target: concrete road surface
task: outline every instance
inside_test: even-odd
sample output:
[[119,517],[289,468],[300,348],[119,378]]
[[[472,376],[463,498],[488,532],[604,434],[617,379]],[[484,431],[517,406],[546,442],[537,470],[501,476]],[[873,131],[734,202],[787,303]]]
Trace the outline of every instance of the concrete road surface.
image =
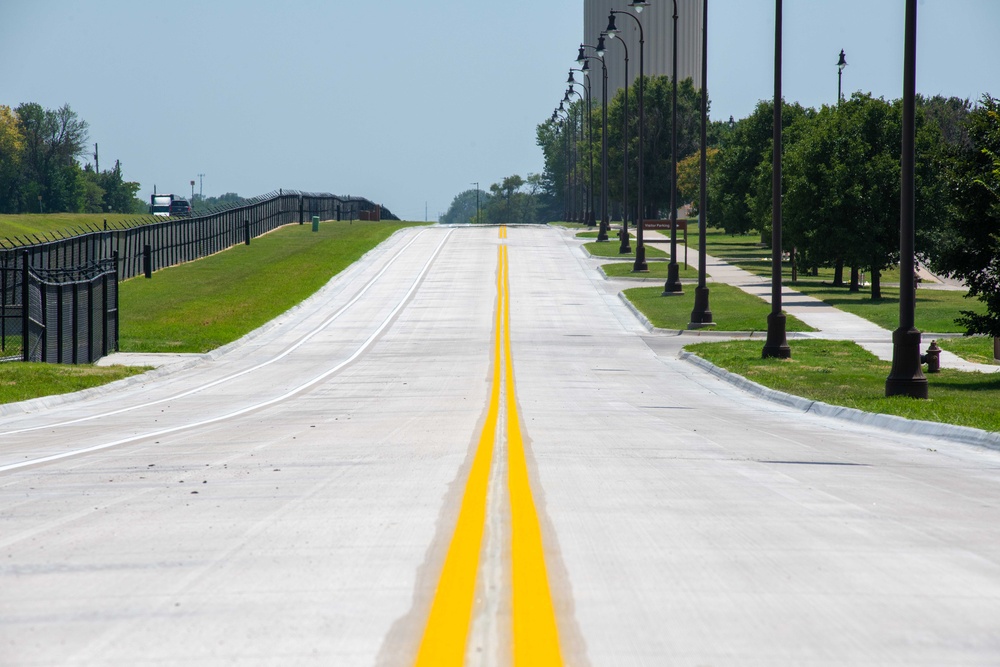
[[908,436],[806,414],[755,398],[676,358],[682,341],[645,332],[569,233],[546,228],[424,228],[400,232],[301,306],[218,355],[189,360],[87,395],[8,407],[0,419],[0,665],[411,665],[484,664],[661,665],[1000,664],[1000,452],[955,443]]

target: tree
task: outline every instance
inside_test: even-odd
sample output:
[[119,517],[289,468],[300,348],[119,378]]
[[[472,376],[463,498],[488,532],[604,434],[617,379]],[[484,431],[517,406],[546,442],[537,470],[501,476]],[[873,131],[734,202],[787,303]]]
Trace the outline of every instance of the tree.
[[[713,178],[709,184],[711,205],[708,212],[709,225],[722,228],[729,234],[745,234],[755,230],[760,232],[763,240],[768,243],[770,235],[770,180],[773,133],[773,102],[761,101],[750,116],[738,121],[732,129],[719,135],[725,136],[725,142],[720,144],[720,153]],[[782,111],[783,147],[787,148],[791,138],[786,131],[795,123],[809,117],[815,112],[798,104],[790,105],[785,103]]]
[[987,308],[986,314],[964,311],[958,321],[972,334],[983,334],[1000,337],[1000,248],[1000,101],[986,94],[978,107],[968,114],[965,124],[969,144],[959,146],[954,153],[950,169],[950,206],[943,223],[933,236],[936,252],[928,257],[932,268],[940,273],[962,280],[969,287],[969,296],[978,298]]
[[495,183],[490,186],[491,197],[489,204],[486,208],[488,221],[495,224],[528,223],[537,222],[535,197],[520,190],[527,182],[520,176],[515,174],[504,178],[500,183]]
[[[678,163],[678,204],[685,203],[692,203],[692,213],[697,213],[700,199],[701,150],[688,156]],[[707,177],[711,180],[719,154],[719,149],[714,147],[707,147],[706,156]]]
[[491,196],[483,190],[469,189],[455,196],[447,212],[438,220],[442,224],[460,224],[477,222],[477,211],[481,222],[486,219],[482,217],[482,211]]
[[25,146],[24,137],[19,125],[18,120],[9,106],[0,105],[0,212],[7,213],[13,213],[21,211],[20,190],[22,171],[22,159]]

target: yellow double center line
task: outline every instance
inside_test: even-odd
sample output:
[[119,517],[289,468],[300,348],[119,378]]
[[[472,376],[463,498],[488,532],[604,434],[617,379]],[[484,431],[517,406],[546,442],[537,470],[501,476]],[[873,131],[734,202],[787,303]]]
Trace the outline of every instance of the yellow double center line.
[[[531,490],[517,406],[510,338],[510,315],[507,246],[498,247],[497,298],[493,367],[489,406],[465,489],[457,522],[444,563],[416,661],[417,666],[440,667],[463,664],[473,612],[476,583],[486,518],[489,478],[501,410],[503,406],[508,460],[507,488],[511,507],[512,651],[515,665],[562,665],[558,633],[544,557],[541,530]],[[500,227],[500,239],[506,239],[506,227]],[[501,385],[505,401],[501,403]]]

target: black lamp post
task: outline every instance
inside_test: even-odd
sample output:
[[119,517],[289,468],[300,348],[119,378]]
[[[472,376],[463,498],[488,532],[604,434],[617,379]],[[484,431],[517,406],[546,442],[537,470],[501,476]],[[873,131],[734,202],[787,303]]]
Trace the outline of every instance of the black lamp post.
[[703,0],[702,71],[701,148],[700,164],[699,243],[699,257],[698,264],[699,272],[698,285],[695,290],[695,298],[689,328],[698,328],[713,324],[713,319],[709,304],[709,291],[706,280],[707,258],[706,251],[707,204],[707,127],[708,121],[707,106],[708,102],[707,81],[707,36],[708,0]]
[[[574,136],[575,142],[574,149],[575,173],[577,185],[575,193],[577,208],[574,214],[577,216],[575,220],[579,222],[585,221],[585,212],[583,175],[579,157],[579,147],[584,138],[584,132],[582,118],[583,111],[582,106],[586,98],[571,85],[567,89],[564,100],[569,101],[571,94],[579,96],[581,103],[579,129],[579,136]],[[575,130],[577,124],[577,120],[573,116],[573,125]]]
[[[554,114],[563,120],[562,136],[563,140],[563,154],[565,166],[564,209],[564,219],[568,221],[570,220],[572,182],[572,174],[568,142],[569,129],[568,125],[568,114],[564,107],[566,96],[560,103]],[[566,114],[565,118],[562,114]]]
[[915,81],[917,0],[906,0],[904,39],[903,94],[902,125],[900,248],[900,272],[899,326],[893,333],[893,354],[891,370],[886,382],[885,396],[900,395],[926,399],[928,395],[928,382],[922,371],[920,356],[921,332],[915,328],[915,269],[914,250],[915,220]]
[[781,309],[781,276],[782,242],[781,230],[782,216],[781,204],[782,148],[782,106],[781,83],[782,33],[782,0],[776,0],[773,133],[772,192],[772,279],[771,312],[767,318],[768,328],[766,341],[762,353],[763,358],[791,358],[791,351],[786,338],[786,318]]
[[[614,37],[620,32],[615,25],[615,14],[626,16],[634,20],[639,29],[640,39],[639,107],[638,150],[638,178],[636,231],[637,235],[636,256],[633,266],[633,272],[644,272],[648,271],[643,240],[644,220],[645,213],[643,193],[644,183],[643,158],[645,150],[644,139],[644,36],[641,20],[635,15],[627,12],[611,9],[609,16],[609,22],[605,33],[610,37]],[[650,6],[645,2],[634,2],[629,5],[636,8],[637,12],[641,12],[643,7]]]
[[677,147],[677,50],[678,22],[677,1],[673,0],[672,71],[672,101],[671,124],[671,190],[670,201],[671,211],[670,260],[668,266],[668,275],[664,288],[664,295],[677,294],[681,293],[683,289],[679,278],[679,268],[677,262],[677,210],[676,197],[677,161],[676,157]]
[[842,72],[847,65],[843,48],[839,54],[838,69],[838,107],[842,99]]
[[598,60],[601,64],[603,81],[602,92],[602,126],[601,167],[601,219],[597,241],[604,242],[609,241],[608,234],[609,223],[608,214],[608,176],[607,153],[607,107],[608,103],[607,96],[608,91],[607,80],[607,68],[604,58],[600,56],[587,56],[584,52],[585,48],[596,49],[597,47],[581,43],[577,59],[578,63],[582,61],[586,70],[590,60]]
[[[593,209],[593,185],[594,181],[593,164],[593,154],[589,149],[592,143],[592,100],[588,68],[570,68],[567,83],[571,86],[580,85],[574,78],[573,71],[582,72],[585,80],[583,84],[585,93],[587,116],[586,128],[587,132],[586,144],[588,150],[589,175],[585,189],[586,199],[584,203],[584,220],[588,226],[594,226],[595,220]],[[581,123],[581,133],[583,130],[583,123]]]
[[[476,205],[477,209],[476,221],[477,225],[480,224],[480,186],[479,182],[474,182],[470,184],[476,185],[476,193],[477,201]],[[553,121],[555,118],[555,114],[553,114]]]
[[[629,123],[628,106],[628,67],[629,59],[627,46],[624,40],[618,40],[624,50],[624,67],[625,75],[622,140],[623,138],[623,167],[622,172],[623,176],[622,205],[622,227],[619,233],[620,241],[619,254],[627,254],[631,253],[630,237],[628,231],[629,194],[628,185],[628,167],[629,157],[628,127]],[[596,48],[597,54],[603,58],[606,51],[605,40],[606,34],[602,33],[599,38]]]

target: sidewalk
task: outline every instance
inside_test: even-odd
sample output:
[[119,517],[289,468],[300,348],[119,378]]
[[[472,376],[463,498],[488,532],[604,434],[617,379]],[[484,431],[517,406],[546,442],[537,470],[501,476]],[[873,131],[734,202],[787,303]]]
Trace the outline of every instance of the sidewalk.
[[[782,290],[782,310],[819,331],[797,334],[803,338],[851,340],[881,359],[891,362],[893,349],[892,332],[858,316],[832,306],[783,285]],[[706,267],[709,283],[716,282],[734,286],[767,302],[771,302],[771,280],[746,271],[719,259],[706,255]],[[1000,373],[1000,366],[969,362],[950,352],[942,351],[940,357],[941,367],[969,372]],[[656,239],[669,239],[669,235],[647,229],[644,236]],[[924,351],[934,337],[931,333],[923,333],[922,338]]]

